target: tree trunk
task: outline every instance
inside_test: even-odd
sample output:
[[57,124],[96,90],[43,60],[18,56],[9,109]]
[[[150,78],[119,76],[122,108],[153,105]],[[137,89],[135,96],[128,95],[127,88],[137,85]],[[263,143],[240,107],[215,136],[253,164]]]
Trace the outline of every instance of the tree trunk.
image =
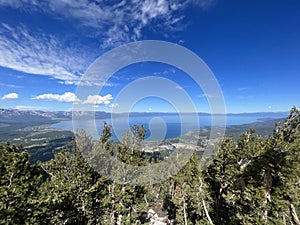
[[148,207],[149,205],[147,200],[147,196],[148,195],[144,194],[144,198],[146,206]]
[[286,225],[286,220],[285,215],[281,216],[284,218],[282,218],[283,220],[283,225]]
[[210,224],[213,224],[212,220],[206,207],[205,201],[203,200],[202,199],[202,204],[207,218]]
[[294,222],[298,225],[300,225],[300,221],[296,212],[295,208],[293,204],[291,204],[290,207],[291,215]]
[[187,221],[186,204],[184,196],[184,193],[182,189],[181,191],[182,199],[183,208],[184,220],[184,225],[187,225],[188,224]]
[[117,225],[122,225],[122,215],[119,215],[118,218]]
[[110,215],[111,225],[114,225],[115,223],[115,210],[114,212],[115,208],[114,210],[115,206],[115,200],[114,191],[115,185],[114,180],[113,182],[109,187],[110,194],[111,198],[111,201],[112,205]]
[[265,197],[264,206],[265,204],[264,218],[267,222],[268,219],[268,212],[267,207],[268,205],[271,201],[271,191],[273,179],[272,175],[268,172],[267,171],[264,173],[264,177],[263,184],[265,188]]

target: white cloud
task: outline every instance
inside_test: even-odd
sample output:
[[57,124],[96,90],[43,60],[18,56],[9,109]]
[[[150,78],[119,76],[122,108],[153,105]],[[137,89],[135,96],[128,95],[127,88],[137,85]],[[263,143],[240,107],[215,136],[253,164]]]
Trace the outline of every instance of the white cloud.
[[2,100],[9,99],[18,99],[19,97],[20,96],[16,93],[11,93],[4,95],[2,98]]
[[197,7],[205,10],[211,6],[215,0],[148,0],[142,1],[134,0],[110,1],[108,5],[106,1],[76,0],[50,0],[46,1],[28,0],[0,0],[0,6],[8,6],[28,11],[38,11],[50,14],[55,17],[64,18],[70,20],[75,20],[80,27],[86,27],[94,29],[93,35],[97,34],[102,37],[102,47],[112,47],[122,43],[137,40],[141,38],[143,28],[151,25],[151,29],[159,28],[163,34],[168,30],[181,29],[180,23],[184,17],[182,12],[188,7]]
[[113,97],[111,94],[108,94],[104,96],[96,95],[89,95],[86,100],[80,100],[74,93],[70,92],[67,92],[61,95],[59,94],[53,94],[51,93],[39,95],[32,98],[32,99],[37,100],[47,100],[51,101],[68,102],[78,103],[96,105],[108,105],[110,104]]
[[171,67],[171,68],[168,69],[163,71],[155,72],[152,74],[155,76],[160,76],[174,74],[176,73],[176,70],[175,69]]
[[61,95],[57,94],[44,94],[37,96],[32,99],[36,100],[49,100],[63,102],[73,102],[75,103],[80,102],[80,101],[75,94],[70,92],[67,92]]
[[[58,18],[63,22],[67,20],[74,22],[79,30],[81,35],[99,39],[101,48],[109,48],[133,41],[140,40],[143,36],[143,29],[150,26],[152,30],[170,35],[174,30],[181,30],[184,26],[182,22],[184,18],[183,14],[183,10],[190,6],[206,9],[214,0],[147,0],[143,1],[133,0],[129,0],[109,1],[109,5],[106,1],[94,0],[50,0],[46,1],[30,0],[0,0],[0,7],[11,7],[27,13],[38,11],[54,18]],[[58,80],[60,83],[77,85],[83,73],[99,54],[96,49],[92,49],[78,43],[73,43],[74,38],[73,36],[71,45],[67,36],[59,37],[45,32],[42,27],[37,30],[29,30],[22,22],[16,19],[16,24],[10,25],[4,23],[0,24],[0,55],[6,57],[0,57],[0,66],[31,74],[44,75]],[[100,80],[96,82],[92,81],[81,84],[83,85],[103,85],[103,81]],[[105,82],[104,85],[110,85]]]
[[218,97],[214,94],[205,93],[205,94],[198,95],[197,97],[200,98],[216,98]]
[[[145,0],[147,1],[143,1],[143,3],[141,7],[141,15],[137,15],[137,17],[140,16],[142,17],[140,18],[143,25],[147,25],[150,20],[154,18],[156,18],[160,16],[168,15],[169,11],[169,5],[168,1],[164,0]],[[137,19],[139,19],[138,17]]]
[[0,24],[0,55],[5,56],[6,57],[0,57],[0,66],[10,68],[19,71],[32,74],[45,75],[57,79],[66,84],[77,84],[81,76],[89,64],[94,60],[90,58],[95,55],[92,51],[87,50],[84,46],[74,44],[75,46],[68,45],[68,44],[51,35],[40,34],[28,30],[26,26],[22,25],[14,27],[4,23]]
[[176,85],[175,88],[176,89],[180,90],[184,90],[182,86]]
[[181,45],[185,43],[185,40],[182,40],[182,39],[178,41],[178,45],[179,44]]
[[114,103],[109,106],[111,108],[116,108],[120,105],[118,103]]
[[46,107],[36,106],[30,106],[18,105],[20,106],[16,106],[15,109],[20,110],[46,110]]
[[0,0],[0,6],[8,6],[16,8],[19,8],[22,4],[22,2],[18,0],[14,0],[8,1],[4,0]]
[[89,95],[85,101],[83,101],[83,104],[87,104],[100,105],[109,105],[111,100],[113,99],[112,95],[110,94],[108,94],[104,96],[96,95]]

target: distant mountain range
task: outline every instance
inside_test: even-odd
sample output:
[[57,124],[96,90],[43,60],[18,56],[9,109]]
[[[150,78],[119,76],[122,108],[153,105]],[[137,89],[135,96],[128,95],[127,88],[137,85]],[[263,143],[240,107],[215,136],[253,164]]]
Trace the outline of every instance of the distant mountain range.
[[[87,111],[80,112],[76,112],[76,114],[72,115],[72,111],[53,111],[31,110],[23,110],[25,111],[14,109],[0,109],[0,122],[12,122],[17,123],[27,121],[34,121],[36,122],[46,120],[48,121],[51,120],[55,121],[60,120],[71,120],[73,116],[78,116],[78,118],[88,117],[95,113],[95,118],[98,119],[109,118],[111,115],[111,113],[101,111],[91,112],[85,112]],[[251,116],[263,118],[278,118],[282,117],[283,118],[287,116],[289,112],[258,112],[254,113],[230,113],[226,116]],[[173,113],[147,112],[131,112],[128,116],[135,117],[151,116],[172,115],[177,115],[177,113]],[[212,115],[208,113],[198,113],[199,116],[203,115],[206,116]],[[123,113],[114,115],[120,116],[124,116],[129,114]],[[188,113],[181,113],[184,114],[190,114]]]
[[[51,124],[55,124],[61,121],[71,121],[73,117],[76,119],[71,111],[54,111],[28,110],[24,111],[15,109],[0,109],[0,143],[4,143],[9,142],[18,145],[23,145],[26,150],[31,154],[31,162],[35,162],[37,160],[45,161],[51,159],[53,156],[53,151],[55,151],[70,145],[73,139],[73,133],[65,129],[57,129],[52,127]],[[252,113],[230,114],[226,115],[228,120],[236,120],[235,116],[245,117],[245,121],[249,121],[249,117],[260,118],[261,121],[258,121],[254,123],[230,126],[226,128],[226,135],[230,135],[236,138],[240,134],[251,128],[255,128],[258,134],[265,136],[271,134],[275,123],[287,117],[288,112],[262,112],[260,113]],[[129,117],[156,117],[174,115],[178,115],[177,113],[141,112],[134,112],[129,114]],[[110,112],[95,112],[95,119],[104,119],[112,117]],[[94,112],[76,112],[80,119],[90,119]],[[205,137],[210,133],[210,127],[205,127],[206,133],[201,131]],[[207,113],[199,113],[199,117],[208,117],[211,115]],[[124,113],[114,114],[120,117],[127,116],[128,114]],[[173,126],[170,130],[174,132],[177,128]],[[218,129],[225,129],[223,126]],[[183,114],[188,115],[188,113]]]
[[16,121],[14,122],[19,122],[24,120],[51,119],[59,118],[60,119],[71,119],[72,117],[72,112],[64,112],[60,111],[58,112],[35,110],[25,110],[23,111],[15,109],[0,109],[0,121],[2,122],[6,122],[12,120]]

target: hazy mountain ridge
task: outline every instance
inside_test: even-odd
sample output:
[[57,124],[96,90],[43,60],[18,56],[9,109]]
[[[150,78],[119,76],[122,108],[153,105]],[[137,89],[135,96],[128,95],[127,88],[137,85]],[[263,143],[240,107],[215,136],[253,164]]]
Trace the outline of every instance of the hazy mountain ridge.
[[[95,115],[96,118],[101,118],[110,117],[112,113],[101,111],[95,111],[97,112],[89,111],[79,111],[75,112],[69,111],[53,111],[33,110],[29,110],[7,109],[0,109],[0,121],[7,121],[7,119],[19,120],[23,118],[27,120],[31,118],[58,119],[72,119],[72,115],[80,117],[85,116]],[[285,117],[290,113],[288,111],[284,112],[262,112],[240,113],[229,113],[225,116],[235,116],[239,115],[244,116],[254,116],[264,118]],[[132,112],[128,113],[114,113],[120,116],[128,115],[133,117],[152,116],[166,115],[191,114],[186,112],[185,113],[167,112]],[[202,112],[198,112],[197,115],[203,115],[207,116],[212,115],[225,115],[223,114],[213,114]]]
[[[96,112],[86,111],[88,112],[76,112],[74,116],[72,111],[54,111],[32,110],[0,109],[0,143],[10,142],[17,145],[22,144],[28,151],[32,157],[32,162],[39,160],[43,161],[48,160],[53,157],[52,151],[59,149],[69,144],[73,138],[73,132],[52,128],[51,124],[66,120],[79,119],[88,119],[92,118],[99,119],[110,118],[112,114],[107,112],[100,111]],[[247,117],[251,116],[263,118],[254,123],[233,126],[221,127],[219,129],[226,129],[226,135],[231,135],[235,138],[243,132],[247,131],[250,128],[255,128],[260,135],[267,136],[271,134],[275,123],[281,120],[279,119],[271,119],[269,118],[279,117],[284,118],[288,113],[283,112],[277,113],[267,112],[269,113],[253,113],[231,114],[225,115],[229,117],[237,115],[241,115]],[[155,117],[173,115],[179,115],[175,113],[144,112],[133,112],[128,114],[122,113],[114,114],[115,117],[125,117],[129,115],[131,117]],[[190,132],[187,138],[188,140],[193,137],[199,138],[201,136],[209,136],[211,127],[205,127],[205,129]],[[211,114],[205,113],[198,113],[199,116],[211,116]],[[184,113],[181,115],[185,115],[189,113]]]
[[64,119],[68,119],[72,118],[72,112],[56,111],[58,112],[52,111],[32,110],[27,110],[9,109],[0,109],[0,121],[7,122],[7,118],[8,120],[13,119],[14,121],[17,120],[27,119],[25,120],[37,118],[44,119],[50,119],[57,118]]

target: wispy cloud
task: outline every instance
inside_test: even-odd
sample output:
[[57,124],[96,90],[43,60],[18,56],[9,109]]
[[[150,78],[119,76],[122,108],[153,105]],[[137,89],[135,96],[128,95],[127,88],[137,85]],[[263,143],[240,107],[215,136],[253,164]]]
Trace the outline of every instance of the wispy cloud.
[[[143,1],[133,0],[105,1],[77,0],[51,0],[46,1],[28,0],[0,0],[0,7],[10,7],[18,10],[32,13],[37,11],[53,18],[59,18],[62,22],[71,20],[76,28],[80,30],[80,35],[97,39],[101,48],[108,49],[129,42],[139,40],[143,38],[143,30],[148,27],[157,32],[172,34],[172,30],[182,30],[184,17],[183,11],[190,6],[198,7],[204,10],[212,4],[213,0],[147,0]],[[0,55],[5,56],[0,58],[0,66],[27,73],[48,76],[57,80],[61,83],[78,85],[80,78],[90,64],[97,56],[98,52],[84,45],[77,43],[72,43],[64,38],[56,36],[54,33],[50,34],[48,28],[39,27],[39,30],[31,30],[19,21],[16,20],[14,25],[4,23],[0,24]],[[100,81],[87,81],[81,85],[111,85]]]
[[178,44],[182,45],[183,44],[185,43],[185,40],[180,39],[178,42]]
[[164,76],[172,74],[175,74],[176,72],[177,71],[173,68],[169,68],[169,69],[162,71],[158,71],[153,73],[154,76]]
[[205,93],[205,94],[198,95],[197,97],[200,98],[217,98],[218,96],[214,94]]
[[15,88],[20,89],[18,88],[23,88],[23,86],[15,85],[14,84],[0,83],[0,87],[1,86],[12,88]]
[[11,99],[18,99],[19,97],[20,96],[16,93],[9,93],[7,94],[6,94],[1,98],[2,100]]
[[46,110],[47,108],[46,107],[38,106],[30,106],[18,105],[20,106],[16,106],[15,109],[20,110]]
[[0,66],[9,68],[26,73],[44,75],[60,80],[67,84],[77,84],[81,75],[83,74],[89,62],[89,57],[87,52],[84,48],[80,49],[69,46],[65,43],[53,36],[49,35],[34,33],[29,31],[26,26],[22,25],[15,27],[2,23],[0,26],[0,54],[6,57],[0,57]]
[[183,87],[178,85],[177,86],[176,84],[175,89],[182,90],[183,90]]
[[188,6],[197,7],[205,10],[214,4],[214,0],[146,0],[144,1],[132,0],[110,1],[108,5],[106,1],[74,0],[55,0],[47,1],[25,0],[9,0],[11,1],[0,0],[0,6],[8,6],[24,10],[38,11],[50,14],[55,17],[63,17],[69,20],[75,20],[80,27],[86,27],[93,28],[94,32],[102,36],[102,42],[101,46],[105,48],[112,47],[120,44],[126,42],[138,40],[142,37],[143,29],[151,24],[151,27],[154,31],[156,27],[164,33],[171,30],[178,30],[182,29],[181,21],[184,19],[183,12]]

